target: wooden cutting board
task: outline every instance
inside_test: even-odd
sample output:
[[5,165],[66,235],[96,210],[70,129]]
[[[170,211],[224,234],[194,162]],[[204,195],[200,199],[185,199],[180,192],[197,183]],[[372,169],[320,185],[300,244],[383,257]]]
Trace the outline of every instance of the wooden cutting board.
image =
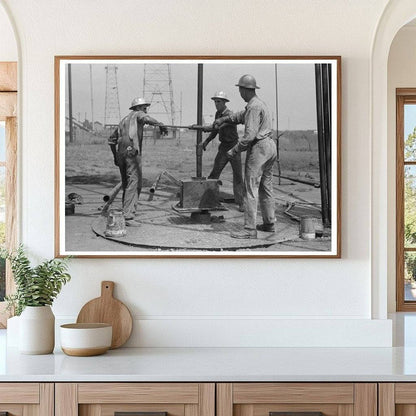
[[77,323],[107,323],[112,325],[112,337],[111,350],[121,346],[127,341],[131,334],[132,330],[132,317],[127,307],[120,301],[114,298],[113,294],[115,283],[111,281],[101,281],[101,296],[90,301],[83,306],[77,317]]

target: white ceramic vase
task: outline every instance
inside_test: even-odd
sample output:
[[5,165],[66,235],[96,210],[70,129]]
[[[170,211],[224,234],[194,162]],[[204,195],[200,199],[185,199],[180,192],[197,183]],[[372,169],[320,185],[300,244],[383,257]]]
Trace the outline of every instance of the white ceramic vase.
[[55,335],[54,331],[55,327],[55,318],[50,306],[27,306],[25,308],[20,316],[19,323],[19,352],[23,354],[48,354],[53,352],[55,339]]
[[10,347],[18,347],[19,343],[19,323],[20,317],[18,316],[13,316],[15,317],[8,318],[7,323],[7,346]]

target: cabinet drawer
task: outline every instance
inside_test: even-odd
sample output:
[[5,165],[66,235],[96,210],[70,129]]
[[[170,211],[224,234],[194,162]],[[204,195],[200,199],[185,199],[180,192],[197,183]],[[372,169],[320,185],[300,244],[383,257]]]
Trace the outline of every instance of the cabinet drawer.
[[0,383],[0,403],[13,403],[38,404],[40,400],[39,383]]
[[113,416],[117,413],[141,413],[141,416],[163,416],[215,416],[215,384],[211,383],[79,383],[75,384],[65,383],[55,385],[56,416]]
[[199,400],[199,384],[195,383],[171,383],[167,384],[151,383],[113,383],[109,384],[85,383],[80,383],[78,386],[78,402],[81,403],[176,403],[189,404],[198,404]]
[[373,383],[219,383],[217,387],[217,416],[344,416],[377,416],[377,385]]

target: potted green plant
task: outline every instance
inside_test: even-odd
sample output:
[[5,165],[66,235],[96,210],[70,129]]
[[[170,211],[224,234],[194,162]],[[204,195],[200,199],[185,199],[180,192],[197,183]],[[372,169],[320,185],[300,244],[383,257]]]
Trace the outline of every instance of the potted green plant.
[[15,315],[20,316],[19,321],[20,332],[19,339],[19,352],[27,354],[44,354],[51,353],[54,348],[54,339],[55,319],[51,307],[53,302],[63,287],[71,278],[68,272],[68,258],[47,260],[36,266],[32,266],[23,246],[21,245],[14,251],[0,250],[0,257],[9,259],[16,287],[16,293],[5,297],[9,309]]

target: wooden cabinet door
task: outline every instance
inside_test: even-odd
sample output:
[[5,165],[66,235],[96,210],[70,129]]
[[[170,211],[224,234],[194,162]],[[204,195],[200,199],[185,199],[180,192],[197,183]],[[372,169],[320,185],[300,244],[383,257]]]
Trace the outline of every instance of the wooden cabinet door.
[[142,416],[215,416],[215,383],[79,383],[75,384],[67,383],[56,383],[55,388],[55,400],[56,404],[55,411],[55,416],[113,416],[118,413],[131,413],[131,416],[138,412]]
[[379,383],[379,416],[416,416],[416,383]]
[[51,383],[0,383],[0,415],[15,416],[54,416],[54,385]]
[[219,383],[217,387],[217,416],[377,416],[377,383]]

